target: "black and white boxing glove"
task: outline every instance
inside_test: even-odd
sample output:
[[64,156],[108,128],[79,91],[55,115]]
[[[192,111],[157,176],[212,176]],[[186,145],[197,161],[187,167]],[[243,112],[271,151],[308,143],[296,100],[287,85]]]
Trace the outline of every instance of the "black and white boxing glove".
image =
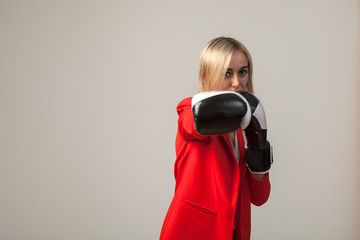
[[240,128],[244,130],[247,140],[247,144],[246,155],[248,168],[253,173],[264,173],[268,172],[273,161],[272,156],[272,148],[270,144],[267,140],[267,129],[265,113],[261,103],[254,95],[247,92],[239,93],[231,91],[214,91],[212,92],[202,92],[195,95],[192,99],[192,107],[195,129],[199,134],[208,135],[226,134],[237,130]]
[[195,129],[197,133],[204,135],[211,135],[224,134],[236,131],[240,128],[244,129],[249,125],[251,118],[251,112],[249,104],[245,97],[236,92],[230,91],[215,91],[211,92],[202,92],[195,95],[192,99],[192,107]]
[[242,92],[241,95],[246,99],[250,106],[251,110],[251,119],[249,125],[245,129],[245,133],[247,141],[246,155],[248,168],[253,173],[265,173],[269,171],[273,160],[272,147],[267,139],[267,127],[265,113],[262,105],[258,98],[257,99],[254,95],[247,92]]

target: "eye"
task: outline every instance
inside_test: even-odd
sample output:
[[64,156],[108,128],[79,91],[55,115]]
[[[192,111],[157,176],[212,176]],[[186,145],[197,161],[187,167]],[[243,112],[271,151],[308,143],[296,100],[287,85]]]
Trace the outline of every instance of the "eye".
[[231,77],[232,73],[228,71],[225,73],[225,78],[227,78]]
[[247,75],[248,71],[246,70],[240,70],[239,73],[242,77],[243,76]]

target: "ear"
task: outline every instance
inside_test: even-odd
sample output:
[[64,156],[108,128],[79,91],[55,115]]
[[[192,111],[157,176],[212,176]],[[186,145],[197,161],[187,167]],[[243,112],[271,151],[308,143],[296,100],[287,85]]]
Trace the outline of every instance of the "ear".
[[200,67],[199,72],[199,79],[201,79],[202,73],[202,69]]

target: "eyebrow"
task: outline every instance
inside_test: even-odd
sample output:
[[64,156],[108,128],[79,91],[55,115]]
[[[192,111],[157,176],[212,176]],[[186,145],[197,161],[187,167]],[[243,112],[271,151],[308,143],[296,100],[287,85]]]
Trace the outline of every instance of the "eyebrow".
[[[242,66],[240,69],[250,68],[248,66]],[[232,70],[233,72],[233,69],[231,68],[227,68],[227,70]]]

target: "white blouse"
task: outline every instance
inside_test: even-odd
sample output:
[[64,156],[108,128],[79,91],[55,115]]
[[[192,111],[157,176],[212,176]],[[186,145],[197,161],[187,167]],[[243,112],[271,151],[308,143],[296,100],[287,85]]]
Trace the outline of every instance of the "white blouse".
[[[233,152],[238,163],[239,163],[240,152],[239,149],[237,134],[235,132],[235,138],[234,145],[231,140],[230,140],[233,150]],[[230,136],[230,134],[227,135],[229,135],[229,139],[231,139]]]

